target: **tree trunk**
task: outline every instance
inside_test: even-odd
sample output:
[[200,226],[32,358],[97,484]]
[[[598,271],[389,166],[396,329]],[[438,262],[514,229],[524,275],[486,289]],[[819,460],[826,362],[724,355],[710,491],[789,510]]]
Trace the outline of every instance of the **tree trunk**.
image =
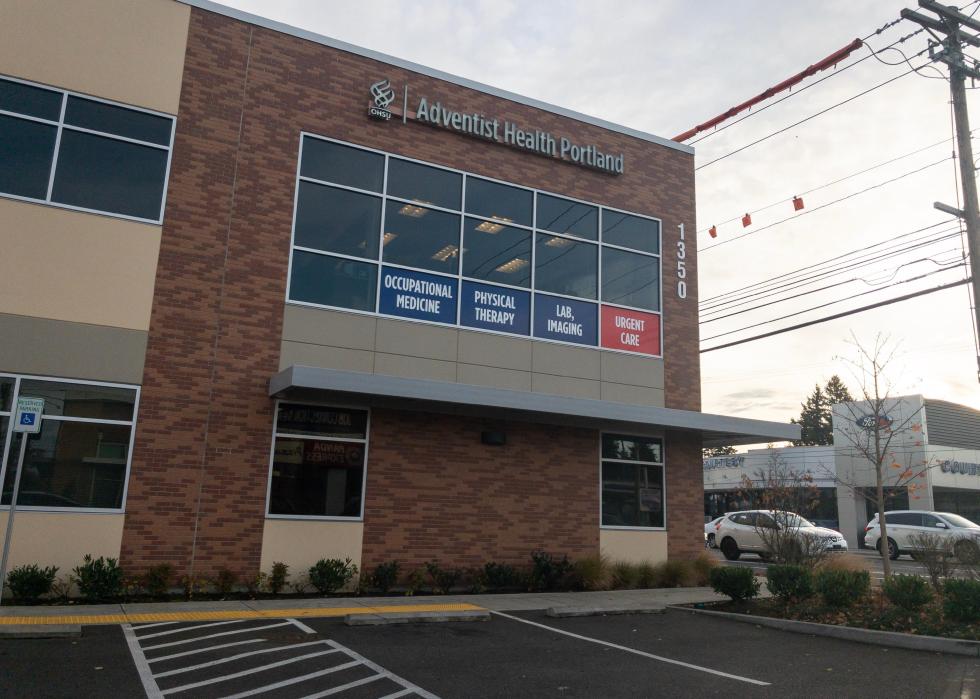
[[[874,438],[875,444],[876,497],[880,534],[880,554],[882,559],[883,575],[886,580],[891,574],[891,561],[889,557],[889,552],[887,530],[885,518],[885,501],[883,487],[883,466],[884,456],[881,452],[881,423],[880,414],[882,413],[881,406],[877,406],[875,413]],[[877,375],[874,382],[877,396]]]

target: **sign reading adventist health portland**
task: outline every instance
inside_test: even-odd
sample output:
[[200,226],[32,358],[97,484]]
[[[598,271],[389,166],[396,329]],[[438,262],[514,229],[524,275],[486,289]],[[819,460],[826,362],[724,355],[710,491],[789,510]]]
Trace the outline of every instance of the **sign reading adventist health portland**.
[[369,87],[373,102],[368,108],[368,114],[373,118],[386,121],[391,119],[392,114],[400,115],[404,124],[410,120],[451,130],[466,135],[492,141],[538,154],[556,158],[582,166],[613,174],[623,174],[625,169],[624,154],[605,153],[594,144],[577,143],[568,137],[537,129],[526,129],[514,122],[488,117],[481,113],[457,111],[439,101],[432,102],[424,96],[419,98],[414,112],[408,110],[408,85],[404,86],[403,105],[400,109],[391,107],[395,97],[394,91],[388,79],[381,79]]

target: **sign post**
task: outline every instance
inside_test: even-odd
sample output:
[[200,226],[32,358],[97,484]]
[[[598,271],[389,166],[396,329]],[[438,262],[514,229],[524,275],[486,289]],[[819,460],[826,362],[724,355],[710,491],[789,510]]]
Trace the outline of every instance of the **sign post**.
[[39,433],[41,426],[41,422],[44,404],[44,399],[21,397],[17,399],[13,430],[15,434],[20,433],[21,440],[6,527],[2,556],[0,560],[0,602],[2,602],[3,588],[6,582],[8,558],[21,476],[29,435]]

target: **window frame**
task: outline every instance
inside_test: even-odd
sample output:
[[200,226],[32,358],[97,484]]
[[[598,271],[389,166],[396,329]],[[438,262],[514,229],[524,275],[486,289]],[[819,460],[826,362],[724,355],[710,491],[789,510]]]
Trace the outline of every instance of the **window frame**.
[[[171,169],[176,128],[176,117],[170,114],[65,89],[0,73],[0,79],[61,93],[61,107],[58,121],[51,120],[26,114],[0,109],[0,115],[12,117],[56,127],[56,134],[45,199],[22,196],[0,191],[0,198],[45,205],[68,210],[94,214],[138,222],[162,225],[166,206]],[[72,131],[165,151],[167,155],[159,213],[156,218],[147,218],[52,201],[52,197],[60,150],[62,134],[65,129]],[[171,120],[170,142],[168,146],[77,126],[65,123],[66,110],[69,97],[74,97],[160,117]]]
[[[273,408],[273,428],[270,448],[266,498],[264,514],[266,519],[304,521],[364,522],[372,413],[369,406],[330,402],[283,399],[276,399]],[[364,454],[362,473],[360,512],[357,517],[330,515],[304,515],[274,514],[270,513],[271,499],[271,488],[275,455],[276,438],[280,436],[295,439],[363,444]],[[278,430],[278,420],[279,408],[282,403],[314,406],[334,409],[363,411],[367,413],[364,439],[293,434],[287,433],[280,434]]]
[[[663,236],[663,220],[659,217],[625,210],[551,191],[522,185],[479,173],[462,170],[388,151],[318,134],[300,129],[298,136],[294,194],[285,297],[286,304],[430,325],[437,327],[522,338],[534,341],[656,359],[664,359]],[[389,202],[421,206],[419,202],[388,195],[388,168],[392,158],[462,175],[460,210],[425,203],[424,207],[460,216],[460,259],[457,273],[453,274],[386,262],[384,258],[384,223]],[[381,221],[377,259],[363,258],[297,246],[295,240],[299,185],[301,180],[382,198]],[[294,250],[331,257],[353,260],[375,265],[378,271],[374,311],[290,299]],[[532,244],[530,288],[464,276],[462,269],[463,244],[467,217],[530,231]],[[454,324],[387,314],[380,311],[380,300],[384,266],[400,270],[438,276],[452,281],[456,290],[456,316]],[[535,269],[537,262],[537,233],[597,246],[596,299],[591,299],[537,290]],[[377,192],[317,179],[302,175],[303,142],[306,137],[363,150],[385,156],[381,191]],[[602,254],[606,247],[655,258],[658,266],[658,310],[602,301]],[[529,331],[526,335],[512,332],[467,326],[461,323],[463,281],[489,285],[530,294]],[[595,345],[535,336],[534,331],[534,299],[539,294],[548,297],[565,298],[595,305],[597,324]],[[532,212],[531,225],[503,221],[467,212],[466,205],[467,181],[471,177],[531,192]],[[659,355],[602,346],[602,306],[659,316]],[[537,193],[598,208],[597,239],[593,240],[537,228]],[[603,211],[625,214],[658,222],[658,251],[654,253],[606,243],[602,239]]]
[[[599,438],[599,530],[639,531],[668,531],[667,450],[666,440],[664,434],[642,433],[627,433],[621,430],[615,431],[600,431]],[[657,466],[661,467],[662,483],[661,493],[662,491],[663,526],[657,527],[652,527],[625,525],[607,525],[603,524],[602,494],[603,490],[603,462],[621,463],[642,466]],[[602,458],[602,445],[605,435],[616,435],[637,438],[659,440],[661,448],[661,462],[643,461],[624,459]]]
[[[74,379],[59,377],[0,372],[0,377],[15,379],[14,390],[10,412],[0,411],[0,417],[12,417],[16,409],[16,401],[20,394],[22,380],[29,380],[126,389],[135,391],[132,419],[128,421],[105,419],[42,415],[42,425],[45,420],[61,422],[95,423],[129,427],[130,431],[121,503],[119,508],[93,508],[42,506],[38,505],[17,505],[17,511],[29,511],[63,513],[110,514],[125,514],[131,472],[136,430],[141,394],[141,386],[132,384]],[[0,456],[0,492],[6,477],[7,467],[10,463],[10,455],[13,438],[13,420],[9,419],[5,441]],[[11,506],[0,504],[0,512],[8,512]]]

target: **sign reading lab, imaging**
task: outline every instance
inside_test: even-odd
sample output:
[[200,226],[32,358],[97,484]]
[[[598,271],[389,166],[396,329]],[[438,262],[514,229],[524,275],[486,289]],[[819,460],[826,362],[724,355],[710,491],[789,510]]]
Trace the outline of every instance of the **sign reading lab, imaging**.
[[382,271],[379,312],[383,314],[449,324],[456,324],[457,292],[457,283],[455,279],[420,272],[384,267]]
[[467,281],[462,285],[460,323],[465,326],[495,331],[525,335],[530,334],[530,292]]
[[44,399],[39,398],[19,397],[17,401],[14,424],[13,428],[14,432],[18,432],[35,434],[39,432],[41,427],[41,418],[44,406]]
[[656,314],[624,309],[603,305],[601,311],[602,333],[602,347],[637,352],[654,355],[660,355],[660,316]]
[[534,302],[534,336],[543,338],[593,346],[597,344],[597,315],[596,304],[564,298],[544,295],[536,292]]

